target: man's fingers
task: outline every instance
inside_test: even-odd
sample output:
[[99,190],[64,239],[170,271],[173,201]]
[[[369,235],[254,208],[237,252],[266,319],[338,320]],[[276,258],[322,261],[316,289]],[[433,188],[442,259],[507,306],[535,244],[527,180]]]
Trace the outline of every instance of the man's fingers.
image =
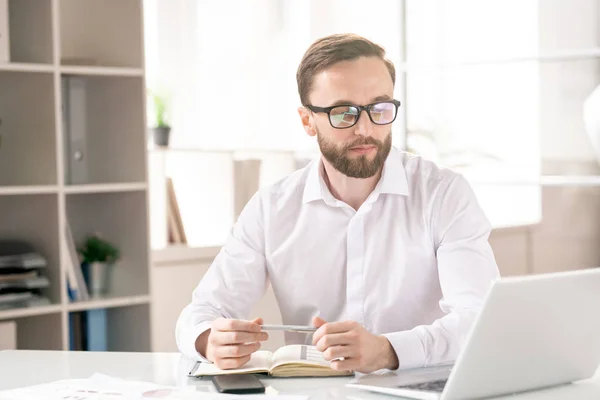
[[231,332],[227,331],[225,332],[218,332],[213,335],[212,339],[212,343],[219,345],[225,345],[244,344],[265,341],[268,339],[268,334],[265,332],[254,333],[244,332]]
[[327,323],[318,328],[315,332],[313,336],[313,345],[316,345],[323,336],[328,334],[341,333],[347,332],[357,327],[359,325],[354,321],[344,321],[342,322],[337,322]]
[[333,361],[330,363],[330,367],[334,370],[339,371],[357,371],[359,368],[360,364],[358,360],[354,359],[350,358],[352,359],[347,359],[340,361]]
[[329,347],[333,346],[342,345],[347,345],[352,344],[351,336],[350,336],[345,333],[337,333],[335,334],[328,334],[321,337],[316,344],[316,349],[322,352],[326,351]]
[[239,358],[244,357],[250,355],[261,348],[261,343],[249,343],[251,344],[233,345],[225,345],[217,347],[215,353],[218,358]]
[[355,355],[355,351],[353,346],[333,346],[326,349],[323,353],[323,357],[328,361],[334,360],[343,357],[344,359],[353,357]]
[[312,318],[312,326],[318,328],[328,322],[319,317],[316,316]]
[[257,332],[261,332],[260,324],[250,321],[231,319],[220,318],[213,321],[212,328],[219,331],[228,331]]
[[220,358],[215,361],[215,364],[218,368],[223,369],[233,369],[238,368],[242,366],[247,363],[250,359],[250,355],[238,358],[226,358],[222,359]]

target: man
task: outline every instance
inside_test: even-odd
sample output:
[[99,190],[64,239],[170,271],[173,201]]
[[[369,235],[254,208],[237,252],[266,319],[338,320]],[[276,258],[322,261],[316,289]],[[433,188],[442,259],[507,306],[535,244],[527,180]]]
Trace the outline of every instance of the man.
[[[357,35],[342,34],[321,38],[306,51],[296,75],[302,107],[298,109],[305,133],[317,139],[323,157],[275,184],[258,192],[247,204],[224,247],[194,292],[192,302],[184,309],[178,321],[176,332],[179,349],[190,357],[215,363],[219,368],[236,368],[245,364],[268,335],[260,330],[261,319],[246,321],[253,305],[262,297],[270,281],[280,307],[284,324],[312,324],[318,328],[311,340],[336,370],[351,370],[366,373],[382,369],[409,368],[450,361],[455,359],[493,281],[498,278],[498,270],[488,240],[491,227],[464,177],[440,167],[391,147],[391,125],[397,114],[400,103],[392,98],[396,71],[381,47]],[[286,343],[304,342],[298,334],[287,333]]]

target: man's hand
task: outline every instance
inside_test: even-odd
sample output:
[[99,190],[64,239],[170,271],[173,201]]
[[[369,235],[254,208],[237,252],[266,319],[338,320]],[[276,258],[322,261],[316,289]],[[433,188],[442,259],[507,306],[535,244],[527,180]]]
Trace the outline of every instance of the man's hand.
[[220,318],[213,321],[210,329],[200,335],[196,341],[196,348],[200,353],[215,364],[219,369],[233,369],[241,367],[250,360],[251,354],[260,349],[261,343],[269,338],[267,332],[262,332],[260,326],[263,322],[261,318],[250,321]]
[[[318,317],[314,317],[312,322],[314,326],[318,328],[313,337],[313,343],[319,351],[323,352],[324,358],[331,362],[331,368],[340,371],[355,371],[363,373],[369,373],[381,369],[397,369],[399,364],[395,351],[386,337],[371,334],[363,327],[354,321],[335,322],[329,323]],[[343,360],[330,361],[342,357]]]

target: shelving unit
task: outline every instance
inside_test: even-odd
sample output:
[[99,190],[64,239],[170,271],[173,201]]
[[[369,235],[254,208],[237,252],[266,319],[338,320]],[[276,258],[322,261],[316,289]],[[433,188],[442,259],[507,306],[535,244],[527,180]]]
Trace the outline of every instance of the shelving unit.
[[[151,305],[148,187],[146,152],[145,72],[143,58],[143,0],[9,0],[9,33],[11,62],[0,64],[0,229],[0,239],[20,239],[30,242],[48,261],[48,266],[41,271],[51,280],[51,286],[42,293],[51,300],[51,305],[0,310],[0,321],[13,320],[17,322],[17,345],[19,349],[69,350],[69,315],[74,313],[103,308],[107,310],[107,342],[109,351],[149,351]],[[114,267],[111,294],[81,302],[70,302],[66,292],[66,275],[68,259],[63,234],[67,220],[77,244],[87,235],[97,232],[118,246],[122,256]],[[64,77],[80,77],[85,84],[85,113],[87,180],[72,183],[68,173],[73,155],[68,146],[69,137],[63,116],[65,101],[62,84]]]

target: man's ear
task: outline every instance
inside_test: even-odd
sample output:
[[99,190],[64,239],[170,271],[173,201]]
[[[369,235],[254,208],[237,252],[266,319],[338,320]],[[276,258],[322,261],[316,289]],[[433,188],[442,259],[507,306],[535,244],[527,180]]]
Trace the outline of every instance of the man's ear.
[[310,111],[304,107],[299,107],[298,110],[299,115],[304,129],[309,136],[315,136],[317,132],[316,131],[312,125],[313,121],[312,115]]

